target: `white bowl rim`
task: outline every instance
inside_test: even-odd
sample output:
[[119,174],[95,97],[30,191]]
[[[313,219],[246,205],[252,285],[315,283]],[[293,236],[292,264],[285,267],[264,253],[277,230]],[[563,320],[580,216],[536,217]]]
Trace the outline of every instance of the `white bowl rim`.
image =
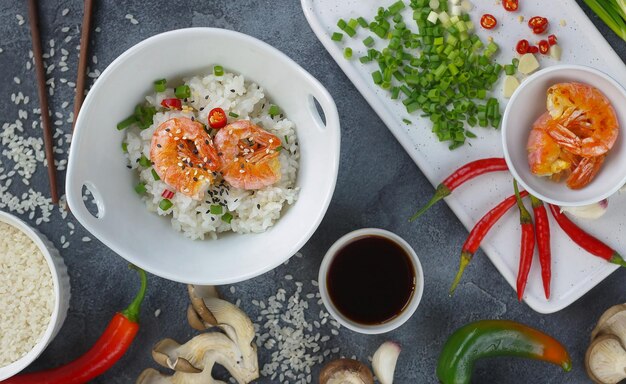
[[588,66],[569,64],[559,64],[542,69],[525,79],[512,95],[507,104],[502,120],[502,130],[501,134],[504,157],[510,171],[513,176],[523,188],[533,195],[547,203],[559,206],[583,206],[593,204],[605,199],[613,195],[626,184],[626,172],[621,181],[596,197],[574,202],[564,202],[550,197],[537,191],[526,183],[517,171],[515,165],[510,156],[506,140],[508,131],[506,122],[509,120],[511,108],[525,87],[537,79],[554,72],[565,70],[571,70],[591,73],[604,79],[609,83],[626,98],[626,90],[617,81],[607,74],[597,69]]
[[[307,71],[287,55],[269,44],[252,36],[239,32],[220,28],[204,27],[191,27],[171,30],[154,35],[143,40],[132,46],[121,54],[103,71],[92,88],[94,92],[100,82],[105,81],[114,70],[123,65],[125,61],[146,46],[153,44],[164,38],[179,35],[184,36],[188,34],[200,33],[230,35],[238,39],[248,41],[269,52],[287,65],[295,69],[323,96],[332,103],[332,111],[325,111],[326,127],[331,123],[336,122],[336,129],[327,129],[327,134],[334,134],[335,147],[331,149],[336,155],[332,172],[333,176],[328,186],[329,194],[325,196],[320,211],[307,232],[302,234],[299,240],[293,244],[288,253],[282,258],[266,264],[265,267],[239,274],[235,277],[228,277],[211,280],[210,285],[222,285],[236,283],[250,279],[272,270],[286,261],[305,245],[318,228],[326,213],[332,199],[336,185],[339,167],[340,149],[341,138],[339,117],[333,98],[323,85]],[[72,208],[82,202],[82,196],[74,196],[73,189],[68,187],[75,181],[69,165],[66,180],[67,201],[75,216],[86,229],[100,240],[109,248],[133,264],[153,274],[172,281],[188,284],[205,285],[209,282],[178,275],[167,270],[155,268],[147,262],[127,252],[115,242],[100,237],[94,229],[91,219],[82,218],[83,207]],[[90,104],[94,93],[89,91],[83,104],[83,109]],[[77,161],[76,152],[70,150],[68,164]],[[85,114],[79,114],[75,126],[79,127],[85,118]]]
[[[422,265],[417,254],[407,241],[398,235],[390,231],[378,228],[363,228],[349,232],[337,240],[329,249],[325,255],[320,266],[318,277],[318,283],[321,296],[324,305],[330,314],[341,324],[347,328],[359,333],[366,334],[380,334],[389,332],[399,327],[409,320],[415,312],[420,304],[424,288],[424,278]],[[357,323],[348,319],[344,316],[336,309],[329,296],[326,283],[326,276],[331,263],[337,253],[341,248],[355,240],[368,236],[378,236],[383,237],[392,241],[403,248],[409,256],[415,269],[416,281],[415,289],[409,303],[399,315],[384,323],[373,325],[365,325]]]
[[[10,377],[20,372],[40,356],[51,340],[54,332],[55,326],[60,314],[61,302],[60,281],[58,271],[47,246],[40,237],[29,225],[19,218],[0,209],[0,221],[18,229],[28,236],[37,246],[43,255],[51,272],[55,302],[49,322],[45,331],[41,338],[33,347],[29,352],[14,362],[6,366],[0,368],[0,381]],[[1,378],[6,374],[9,374],[5,378]]]

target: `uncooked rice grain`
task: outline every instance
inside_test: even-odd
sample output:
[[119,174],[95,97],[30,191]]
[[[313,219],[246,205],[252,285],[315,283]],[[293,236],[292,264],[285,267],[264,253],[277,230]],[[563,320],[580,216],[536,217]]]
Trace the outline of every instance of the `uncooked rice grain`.
[[36,244],[22,231],[6,223],[0,222],[0,277],[0,334],[0,367],[8,365],[18,360],[31,350],[43,335],[49,324],[55,302],[52,275],[46,260]]

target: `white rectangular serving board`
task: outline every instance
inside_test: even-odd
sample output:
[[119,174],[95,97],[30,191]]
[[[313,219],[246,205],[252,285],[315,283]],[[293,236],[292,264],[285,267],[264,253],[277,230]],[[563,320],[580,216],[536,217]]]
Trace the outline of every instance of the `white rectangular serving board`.
[[[330,34],[339,30],[336,23],[339,18],[346,20],[362,16],[371,22],[379,6],[388,6],[396,0],[301,0],[304,13],[313,30],[337,63],[376,112],[433,185],[439,184],[446,176],[465,163],[481,158],[503,157],[500,130],[476,127],[471,129],[478,137],[459,149],[450,152],[447,143],[440,143],[430,131],[431,123],[427,118],[419,118],[419,112],[408,115],[400,100],[390,100],[387,92],[374,85],[370,73],[378,68],[376,63],[361,64],[358,59],[366,50],[361,41],[370,34],[368,29],[359,28],[356,36],[352,39],[345,35],[342,42],[331,41]],[[556,34],[563,51],[562,60],[557,62],[547,57],[540,58],[542,68],[557,63],[587,65],[605,72],[626,86],[626,66],[574,0],[551,0],[548,7],[545,0],[520,0],[520,9],[515,13],[506,12],[500,2],[473,0],[475,8],[470,13],[483,42],[490,36],[501,48],[496,58],[499,63],[510,63],[515,54],[514,48],[518,39],[525,38],[532,42],[538,40],[527,26],[527,19],[536,15],[548,17],[551,23],[547,34]],[[560,229],[550,216],[552,233],[552,295],[548,301],[544,295],[538,260],[534,261],[524,299],[531,308],[540,313],[552,313],[567,307],[612,273],[619,267],[588,254],[572,242]],[[504,198],[512,194],[512,177],[507,171],[479,177],[456,190],[446,201],[456,215],[468,230],[488,211]],[[518,268],[520,235],[518,214],[512,209],[491,231],[482,243],[483,250],[511,286],[515,287]],[[619,251],[626,252],[626,239],[624,228],[626,221],[626,193],[611,197],[608,213],[597,221],[575,220],[578,224]],[[493,14],[498,20],[498,26],[493,31],[484,31],[479,25],[480,16],[485,13]],[[471,264],[461,282],[496,277],[472,275]],[[502,113],[506,104],[498,82],[493,93],[500,101]],[[406,25],[415,30],[408,4],[404,14]],[[343,58],[343,48],[350,46],[354,52],[352,60]],[[459,258],[460,244],[459,254],[426,256]],[[410,202],[417,209],[426,200]],[[403,117],[411,120],[413,124],[409,126],[402,122]],[[525,17],[523,22],[517,19],[520,15]],[[513,290],[505,294],[516,295]]]

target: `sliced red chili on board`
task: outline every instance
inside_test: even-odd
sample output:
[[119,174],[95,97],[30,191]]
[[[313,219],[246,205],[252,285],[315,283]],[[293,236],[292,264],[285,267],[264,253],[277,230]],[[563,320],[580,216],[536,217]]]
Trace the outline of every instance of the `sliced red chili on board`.
[[182,109],[182,103],[180,99],[176,98],[167,98],[162,100],[161,105],[166,108],[174,109],[178,109],[178,110]]
[[502,3],[506,11],[513,12],[517,10],[519,6],[519,1],[517,0],[503,0]]
[[516,52],[521,55],[525,54],[529,52],[530,45],[528,41],[529,40],[523,39],[519,41],[516,46]]
[[533,45],[534,46],[530,46],[528,52],[529,53],[535,54],[539,52],[539,48],[538,47]]
[[489,14],[484,14],[481,18],[480,23],[483,28],[488,29],[493,29],[497,24],[497,20],[493,15]]
[[556,45],[557,43],[557,39],[556,35],[552,34],[548,36],[548,42],[550,46]]
[[539,52],[542,54],[547,54],[550,48],[550,45],[548,41],[546,40],[541,40],[540,42],[539,40],[538,46]]
[[532,29],[535,34],[541,34],[545,32],[547,30],[549,22],[547,18],[539,16],[533,16],[528,22],[528,26]]
[[208,119],[209,126],[214,129],[223,128],[227,123],[227,116],[222,108],[214,108],[209,112]]

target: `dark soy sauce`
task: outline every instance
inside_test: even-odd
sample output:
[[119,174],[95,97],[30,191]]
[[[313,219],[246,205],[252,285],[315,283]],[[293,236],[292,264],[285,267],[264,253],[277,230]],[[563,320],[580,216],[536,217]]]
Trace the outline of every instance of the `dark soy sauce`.
[[366,325],[374,325],[386,322],[399,315],[409,303],[415,289],[415,271],[410,257],[402,247],[391,240],[381,236],[369,236],[356,239],[339,250],[332,261],[327,273],[327,289],[331,300],[337,310],[347,318],[355,322]]

